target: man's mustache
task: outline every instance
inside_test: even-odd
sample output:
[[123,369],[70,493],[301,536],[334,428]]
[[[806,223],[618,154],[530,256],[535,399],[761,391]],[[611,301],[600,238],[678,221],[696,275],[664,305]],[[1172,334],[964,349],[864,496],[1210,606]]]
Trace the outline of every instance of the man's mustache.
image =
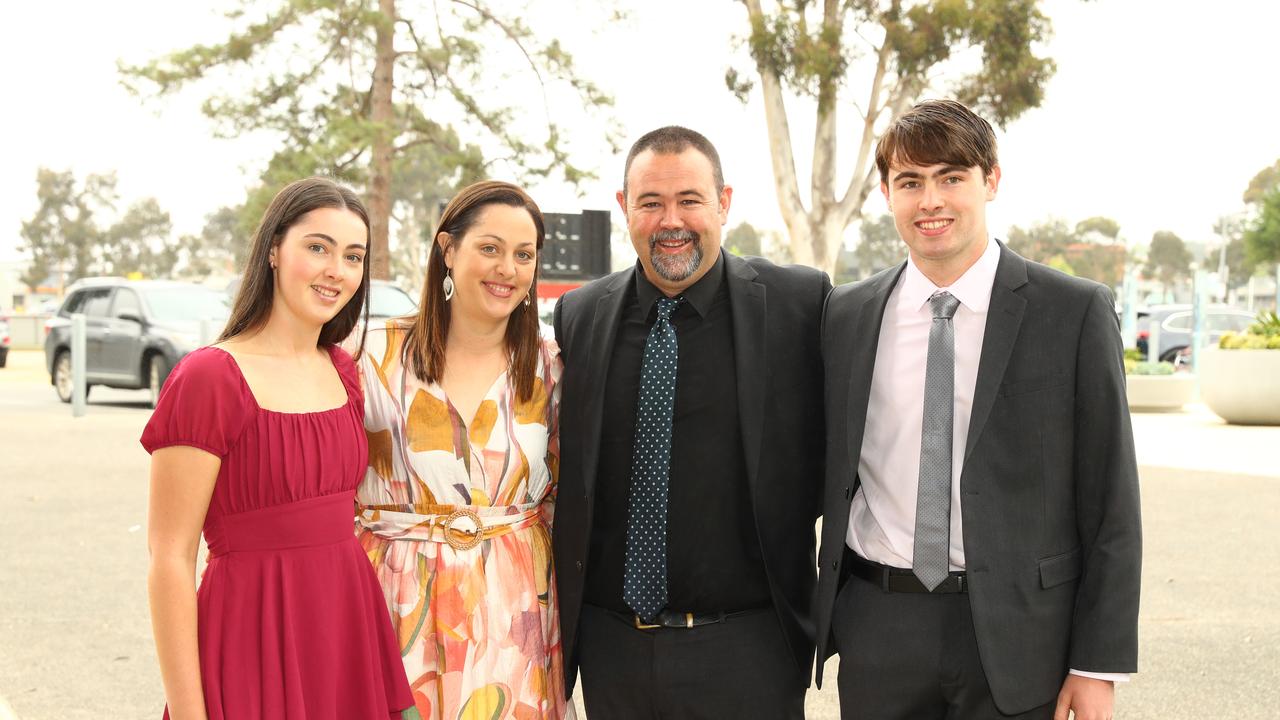
[[651,251],[655,248],[658,242],[667,241],[690,241],[697,243],[700,238],[697,232],[689,230],[662,230],[650,236],[649,245]]

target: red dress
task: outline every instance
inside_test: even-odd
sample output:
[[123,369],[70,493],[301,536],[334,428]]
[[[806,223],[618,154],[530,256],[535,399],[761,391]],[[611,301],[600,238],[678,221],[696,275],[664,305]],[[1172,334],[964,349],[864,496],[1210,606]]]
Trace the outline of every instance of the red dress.
[[367,464],[367,442],[363,427],[363,401],[353,360],[342,350],[330,346],[329,353],[346,389],[348,402],[335,409],[309,413],[283,413],[260,409],[232,356],[218,348],[202,348],[187,355],[172,371],[140,441],[149,453],[167,446],[192,446],[219,456],[222,461],[203,528],[210,555],[198,592],[198,641],[205,702],[210,720],[365,720],[395,718],[413,701],[379,583],[353,532],[354,496]]

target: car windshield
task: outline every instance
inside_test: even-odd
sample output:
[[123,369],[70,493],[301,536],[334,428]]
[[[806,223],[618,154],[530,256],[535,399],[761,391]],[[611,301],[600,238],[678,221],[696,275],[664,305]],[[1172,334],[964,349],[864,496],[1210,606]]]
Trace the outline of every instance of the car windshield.
[[376,317],[396,317],[411,314],[416,310],[416,302],[406,293],[397,287],[379,284],[375,284],[371,286],[370,301],[370,315]]
[[204,319],[220,319],[230,316],[225,294],[204,287],[192,286],[186,287],[147,288],[142,289],[154,318],[160,322],[198,321]]

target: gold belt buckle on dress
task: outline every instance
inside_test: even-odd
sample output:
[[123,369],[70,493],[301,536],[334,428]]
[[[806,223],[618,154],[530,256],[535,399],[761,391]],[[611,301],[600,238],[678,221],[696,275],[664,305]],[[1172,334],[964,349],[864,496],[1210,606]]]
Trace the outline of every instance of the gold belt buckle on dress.
[[[456,550],[465,550],[477,547],[481,543],[484,528],[480,517],[474,510],[463,508],[455,511],[446,517],[443,523],[443,532],[445,541]],[[454,528],[453,526],[456,521],[463,518],[470,519],[474,525],[474,531]],[[469,535],[468,539],[462,540],[455,539],[454,533]]]

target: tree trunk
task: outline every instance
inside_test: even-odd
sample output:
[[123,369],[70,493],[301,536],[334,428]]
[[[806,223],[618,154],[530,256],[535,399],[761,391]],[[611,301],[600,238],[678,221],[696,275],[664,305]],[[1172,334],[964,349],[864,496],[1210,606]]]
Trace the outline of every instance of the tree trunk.
[[371,150],[371,166],[369,186],[365,192],[370,216],[371,252],[373,259],[371,276],[378,279],[390,279],[389,226],[391,206],[390,188],[394,134],[393,123],[393,73],[395,60],[394,41],[394,26],[396,15],[395,0],[379,0],[379,9],[382,16],[376,25],[375,50],[375,63],[370,96],[371,106],[371,119],[376,127]]

